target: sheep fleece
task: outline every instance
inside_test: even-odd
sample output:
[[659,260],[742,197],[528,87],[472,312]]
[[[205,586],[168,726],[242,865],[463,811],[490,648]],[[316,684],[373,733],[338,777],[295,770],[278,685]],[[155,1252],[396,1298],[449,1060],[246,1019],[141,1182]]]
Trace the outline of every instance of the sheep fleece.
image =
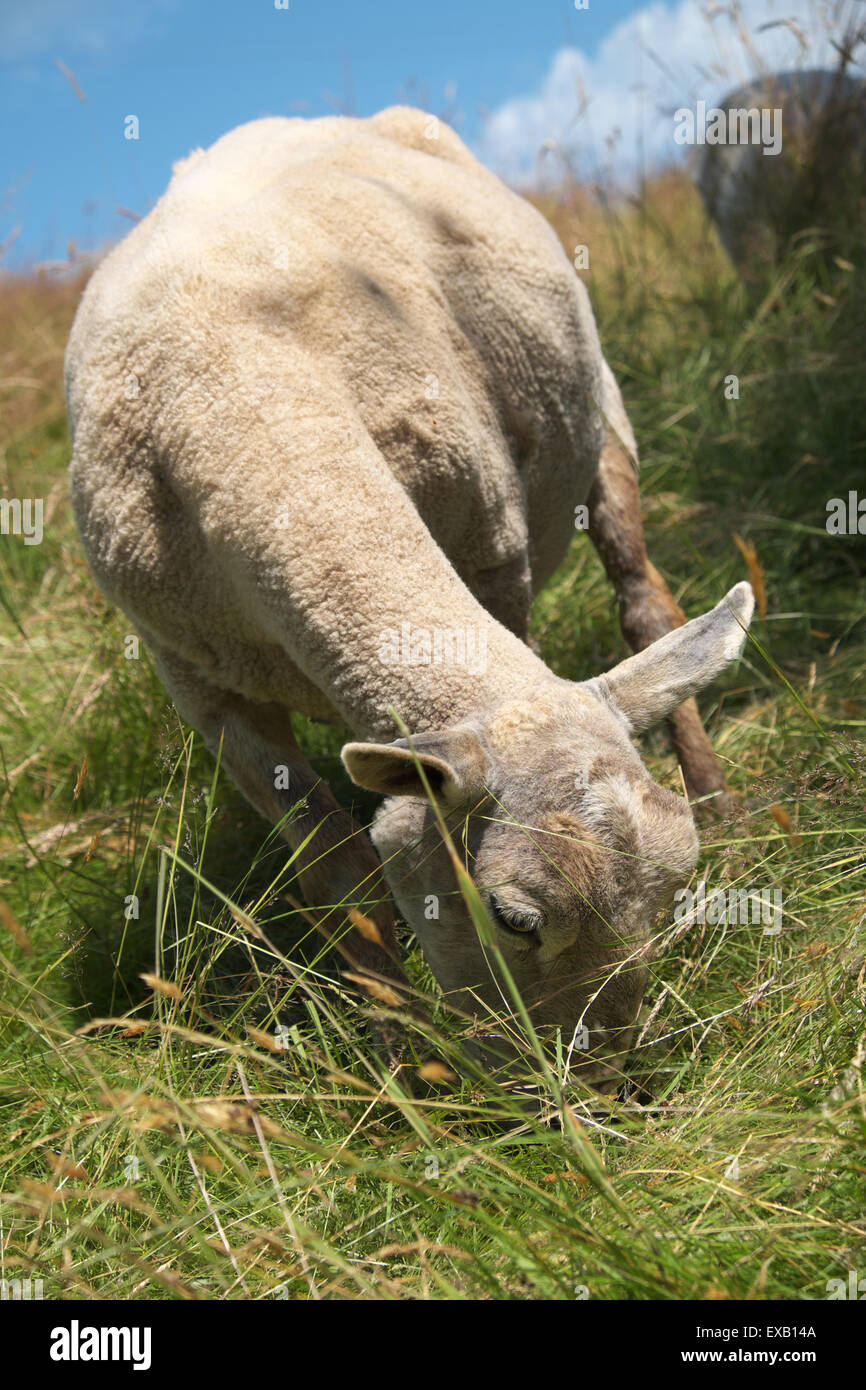
[[[574,508],[589,492],[608,422],[634,448],[615,382],[604,363],[587,294],[545,218],[483,167],[449,128],[418,110],[396,107],[368,119],[264,119],[243,126],[178,164],[166,194],[94,272],[79,309],[67,352],[67,393],[73,433],[72,491],[76,517],[93,570],[106,593],[127,612],[179,687],[187,670],[200,682],[341,723],[365,737],[393,737],[395,703],[416,730],[448,724],[501,695],[504,670],[515,671],[515,695],[542,670],[507,622],[493,622],[484,601],[499,585],[536,590],[549,578],[574,532]],[[388,667],[377,660],[382,633],[407,621],[420,627],[486,628],[489,672],[471,676],[456,667]]]

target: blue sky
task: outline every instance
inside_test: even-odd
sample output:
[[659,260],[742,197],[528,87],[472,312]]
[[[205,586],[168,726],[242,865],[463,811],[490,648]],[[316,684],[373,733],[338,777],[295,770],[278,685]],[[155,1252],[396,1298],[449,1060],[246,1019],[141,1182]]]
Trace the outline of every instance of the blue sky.
[[[131,225],[116,207],[144,214],[165,188],[173,161],[244,121],[272,114],[315,116],[345,109],[362,116],[401,100],[447,114],[480,157],[518,184],[556,169],[555,155],[538,156],[543,143],[577,148],[582,173],[594,172],[615,148],[624,175],[639,148],[660,160],[677,157],[670,140],[670,112],[697,95],[714,100],[752,65],[725,18],[708,24],[698,0],[591,0],[579,11],[572,0],[293,0],[279,10],[274,0],[1,0],[0,13],[0,243],[12,238],[2,259],[9,269],[64,257],[69,239],[88,249],[118,237]],[[814,0],[750,0],[745,7],[751,23],[794,15],[802,30]],[[788,65],[803,47],[792,31],[777,22],[762,41],[773,63]],[[139,139],[124,139],[125,117],[138,117]],[[80,100],[57,60],[72,73],[87,102]],[[591,98],[581,115],[581,90]],[[605,141],[618,128],[613,148]]]

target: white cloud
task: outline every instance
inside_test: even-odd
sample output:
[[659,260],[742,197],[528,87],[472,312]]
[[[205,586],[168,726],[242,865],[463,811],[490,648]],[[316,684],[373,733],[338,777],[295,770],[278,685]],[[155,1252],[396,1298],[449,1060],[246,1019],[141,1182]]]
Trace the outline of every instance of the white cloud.
[[[732,88],[764,71],[832,65],[835,55],[829,36],[839,37],[838,17],[850,12],[852,5],[836,0],[749,0],[745,25],[738,24],[730,6],[704,4],[691,0],[671,5],[655,0],[617,25],[590,58],[577,47],[559,49],[538,92],[510,99],[492,112],[474,146],[477,156],[510,182],[560,181],[565,156],[576,175],[584,180],[604,172],[616,182],[630,183],[642,162],[647,169],[683,156],[673,139],[673,112],[701,98],[714,105]],[[838,25],[828,31],[826,13],[835,13]],[[743,42],[744,27],[750,37]]]

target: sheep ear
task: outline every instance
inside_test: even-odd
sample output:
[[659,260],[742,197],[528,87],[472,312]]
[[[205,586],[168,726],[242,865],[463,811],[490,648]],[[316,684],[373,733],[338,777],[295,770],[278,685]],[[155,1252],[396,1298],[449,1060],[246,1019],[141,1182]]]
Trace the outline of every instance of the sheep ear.
[[741,650],[754,608],[754,597],[750,584],[743,582],[731,589],[715,608],[667,634],[640,652],[620,663],[603,676],[585,683],[584,688],[616,709],[627,721],[632,731],[637,732],[654,724],[669,714],[688,698],[704,688],[736,658]]
[[427,796],[417,765],[421,764],[433,794],[448,804],[455,804],[483,791],[487,769],[487,761],[481,741],[470,728],[420,734],[388,744],[348,743],[341,751],[342,760],[352,780],[359,786],[386,796]]

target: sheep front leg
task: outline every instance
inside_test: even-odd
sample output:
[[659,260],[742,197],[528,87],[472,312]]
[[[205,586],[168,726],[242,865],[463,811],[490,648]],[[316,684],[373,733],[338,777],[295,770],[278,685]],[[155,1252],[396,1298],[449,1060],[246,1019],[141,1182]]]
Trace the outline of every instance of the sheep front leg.
[[[622,630],[631,648],[637,652],[685,622],[685,616],[673,598],[666,583],[647,556],[635,467],[613,430],[609,431],[588,501],[590,535],[616,593]],[[730,808],[732,798],[726,790],[724,775],[704,729],[695,699],[691,697],[670,716],[668,722],[690,800],[712,796],[708,804],[719,810]]]
[[[406,986],[394,932],[394,912],[379,860],[366,834],[336,801],[332,793],[304,757],[295,740],[289,711],[277,703],[256,703],[234,693],[217,688],[202,679],[195,669],[173,653],[155,652],[158,668],[184,719],[201,732],[215,754],[222,740],[221,765],[253,806],[273,825],[281,821],[288,811],[303,803],[301,809],[286,823],[281,832],[296,854],[294,865],[302,891],[317,926],[353,969]],[[348,910],[354,906],[376,925],[379,943],[349,924]]]

